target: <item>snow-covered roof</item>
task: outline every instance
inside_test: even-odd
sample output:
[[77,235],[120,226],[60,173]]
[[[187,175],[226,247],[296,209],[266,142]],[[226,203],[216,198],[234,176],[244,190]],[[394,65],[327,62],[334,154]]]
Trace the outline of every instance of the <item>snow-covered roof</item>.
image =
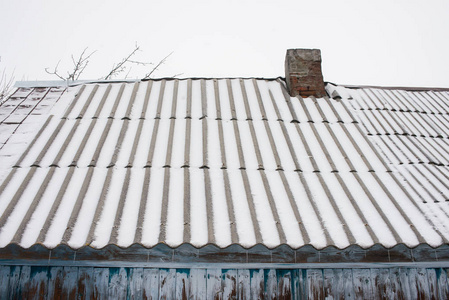
[[320,249],[330,246],[341,248],[357,245],[365,249],[377,244],[390,248],[402,243],[410,247],[425,244],[436,247],[447,243],[449,235],[449,158],[449,94],[445,91],[412,91],[375,88],[349,88],[327,84],[328,98],[292,98],[287,94],[283,79],[168,79],[139,82],[88,83],[69,87],[19,88],[0,108],[0,248],[15,242],[26,249],[39,242],[49,249],[65,243],[75,249],[88,245],[97,249],[113,244],[125,248],[136,243],[150,248],[162,243],[174,248],[184,243],[200,247],[210,244],[223,248],[233,244],[248,248],[258,244],[271,248],[286,244],[295,249],[307,245]]

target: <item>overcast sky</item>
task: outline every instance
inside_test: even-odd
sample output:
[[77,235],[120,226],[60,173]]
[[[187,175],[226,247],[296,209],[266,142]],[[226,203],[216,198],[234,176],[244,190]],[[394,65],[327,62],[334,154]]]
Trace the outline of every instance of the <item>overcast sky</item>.
[[[0,0],[0,70],[5,68],[8,73],[14,72],[16,80],[47,80],[58,79],[45,73],[45,67],[54,67],[60,59],[60,72],[70,68],[70,54],[79,55],[85,47],[96,51],[82,79],[97,79],[109,71],[113,64],[131,51],[136,43],[143,49],[136,58],[143,61],[157,62],[173,51],[171,56],[154,76],[161,77],[182,73],[181,77],[284,77],[284,62],[286,48],[319,48],[322,52],[324,79],[333,83],[360,85],[415,86],[449,87],[449,0],[405,0],[351,1],[317,0],[311,1],[271,0],[172,1],[58,0]],[[136,67],[128,74],[132,78],[141,77],[146,71]]]

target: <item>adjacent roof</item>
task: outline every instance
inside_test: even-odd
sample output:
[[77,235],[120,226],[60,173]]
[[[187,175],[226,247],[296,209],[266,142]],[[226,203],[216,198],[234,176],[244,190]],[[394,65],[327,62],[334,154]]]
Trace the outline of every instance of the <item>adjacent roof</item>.
[[272,248],[285,244],[296,249],[308,244],[320,249],[330,246],[345,248],[351,245],[369,248],[377,244],[390,248],[402,243],[411,248],[423,243],[435,247],[448,243],[449,223],[449,146],[449,94],[445,91],[414,91],[366,88],[355,89],[327,84],[327,91],[332,98],[292,98],[287,95],[282,79],[167,79],[128,83],[89,83],[73,87],[19,88],[0,108],[0,248],[15,242],[26,249],[39,242],[49,249],[65,243],[75,249],[88,245],[94,248],[101,248],[111,244],[126,247],[136,243],[148,248],[163,243],[173,248],[185,243],[198,247],[212,244],[222,248],[235,244],[247,248],[259,244]]

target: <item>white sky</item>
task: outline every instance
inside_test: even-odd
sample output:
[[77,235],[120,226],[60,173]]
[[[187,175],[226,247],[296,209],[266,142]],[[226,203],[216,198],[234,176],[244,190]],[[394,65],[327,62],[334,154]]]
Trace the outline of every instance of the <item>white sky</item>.
[[[271,77],[284,76],[285,51],[289,48],[318,48],[322,50],[324,80],[337,83],[348,84],[449,87],[449,0],[380,0],[376,1],[288,0],[171,1],[61,0],[0,0],[0,70],[5,68],[8,73],[14,72],[16,80],[47,80],[58,79],[45,73],[45,67],[53,67],[61,59],[60,70],[68,69],[71,54],[77,55],[86,47],[96,51],[82,79],[97,79],[109,71],[113,64],[131,51],[137,41],[143,51],[135,59],[157,62],[171,52],[175,52],[154,76],[161,77],[182,73],[181,77]],[[141,77],[146,71],[134,68],[130,74],[132,78]]]

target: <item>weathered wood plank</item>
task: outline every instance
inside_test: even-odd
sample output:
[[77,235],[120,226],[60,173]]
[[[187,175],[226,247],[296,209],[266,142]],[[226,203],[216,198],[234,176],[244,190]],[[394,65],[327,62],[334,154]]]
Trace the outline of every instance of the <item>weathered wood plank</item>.
[[206,291],[207,293],[206,286],[206,270],[202,269],[191,269],[190,274],[190,299],[199,299],[197,300],[203,299],[207,299],[206,296]]
[[[391,289],[389,285],[389,270],[387,269],[371,269],[371,282],[372,294],[374,295],[373,299],[389,299],[389,294],[391,294]],[[390,292],[388,291],[390,288]]]
[[234,300],[237,299],[237,270],[224,270],[223,273],[223,299],[230,299]]
[[42,299],[40,300],[46,299],[48,291],[48,267],[35,266],[31,267],[30,282],[28,292],[25,298],[28,299]]
[[267,281],[266,284],[266,295],[265,299],[277,299],[278,291],[277,277],[276,270],[274,269],[268,269],[270,270],[265,270],[265,274],[264,274]]
[[207,272],[207,299],[216,299],[218,300],[223,299],[222,282],[222,273],[221,269],[208,269]]
[[320,299],[324,298],[323,276],[322,270],[320,269],[308,269],[307,272],[307,276],[308,294],[307,292],[308,299]]
[[344,290],[344,298],[347,299],[354,299],[355,297],[355,288],[353,282],[353,274],[351,269],[345,269],[343,270]]
[[143,268],[131,268],[130,271],[128,289],[128,299],[142,299],[143,291]]
[[159,269],[144,269],[143,278],[143,299],[159,299]]
[[26,299],[30,298],[31,295],[29,293],[30,283],[31,267],[29,266],[22,266],[20,276],[18,289],[18,293],[17,294],[19,299]]
[[292,271],[290,270],[279,270],[277,271],[278,283],[278,295],[277,299],[288,299],[288,300],[292,299]]
[[401,288],[400,276],[399,272],[399,268],[392,268],[389,275],[390,277],[391,289],[391,293],[390,298],[395,299],[401,300],[404,299],[404,294]]
[[11,270],[9,266],[0,266],[0,299],[8,299],[8,293],[10,274]]
[[411,298],[414,299],[429,299],[430,295],[429,294],[428,284],[426,270],[421,268],[412,268],[408,271],[410,286]]
[[344,299],[344,291],[343,270],[341,269],[324,269],[323,272],[324,283],[323,281],[324,289],[324,294],[325,298],[334,299]]
[[300,273],[298,269],[293,269],[291,270],[292,274],[292,298],[290,299],[297,300],[301,299],[300,296],[299,276]]
[[94,286],[93,284],[94,268],[92,267],[80,267],[78,270],[78,299],[92,299],[93,295]]
[[261,270],[250,270],[250,275],[251,295],[251,299],[264,299],[264,291],[265,293],[264,280],[265,275],[263,269],[259,269]]
[[18,291],[20,275],[21,267],[19,266],[12,266],[9,280],[8,290],[8,295],[7,299],[17,299],[18,295]]
[[335,281],[333,269],[324,269],[323,272],[323,282],[324,296],[327,300],[327,298],[331,298],[332,299],[335,292],[335,285],[334,281]]
[[403,293],[404,297],[404,299],[411,299],[410,284],[408,274],[408,270],[405,268],[400,268],[399,271],[399,278],[401,293]]
[[427,274],[429,291],[430,299],[438,299],[438,286],[437,277],[435,269],[431,268],[433,269],[427,269]]
[[180,299],[184,300],[189,299],[190,295],[189,293],[190,289],[189,287],[190,283],[189,278],[189,269],[177,269],[176,276],[176,299]]
[[63,275],[63,268],[61,267],[52,267],[50,270],[50,277],[48,283],[48,294],[47,299],[62,299],[62,295]]
[[370,269],[353,269],[353,277],[354,293],[354,298],[357,299],[372,299],[373,295],[371,287],[371,281]]
[[238,271],[238,299],[244,299],[242,300],[251,299],[250,277],[250,270],[241,269],[239,270]]
[[64,267],[63,272],[63,276],[62,280],[63,280],[62,286],[61,297],[64,299],[75,299],[77,295],[77,291],[78,283],[77,285],[78,273],[78,268],[76,267]]
[[161,299],[175,299],[176,291],[176,270],[174,269],[161,269],[159,275],[160,289],[159,294]]
[[380,272],[380,279],[384,288],[385,298],[388,299],[392,299],[393,297],[393,289],[390,274],[390,269],[381,269]]
[[419,291],[418,295],[424,294],[424,298],[418,298],[421,299],[430,299],[430,292],[428,279],[427,274],[427,270],[424,268],[417,268],[418,280],[418,285],[419,289],[417,290]]
[[109,268],[109,277],[110,281],[109,282],[108,295],[109,299],[125,299],[127,294],[128,277],[127,270],[124,268]]
[[438,289],[439,299],[449,299],[449,288],[447,272],[445,269],[438,269],[436,270],[438,281]]
[[307,299],[308,288],[307,279],[307,273],[306,269],[299,269],[298,272],[298,299]]
[[94,268],[93,277],[93,299],[107,299],[108,297],[109,272],[109,268]]

